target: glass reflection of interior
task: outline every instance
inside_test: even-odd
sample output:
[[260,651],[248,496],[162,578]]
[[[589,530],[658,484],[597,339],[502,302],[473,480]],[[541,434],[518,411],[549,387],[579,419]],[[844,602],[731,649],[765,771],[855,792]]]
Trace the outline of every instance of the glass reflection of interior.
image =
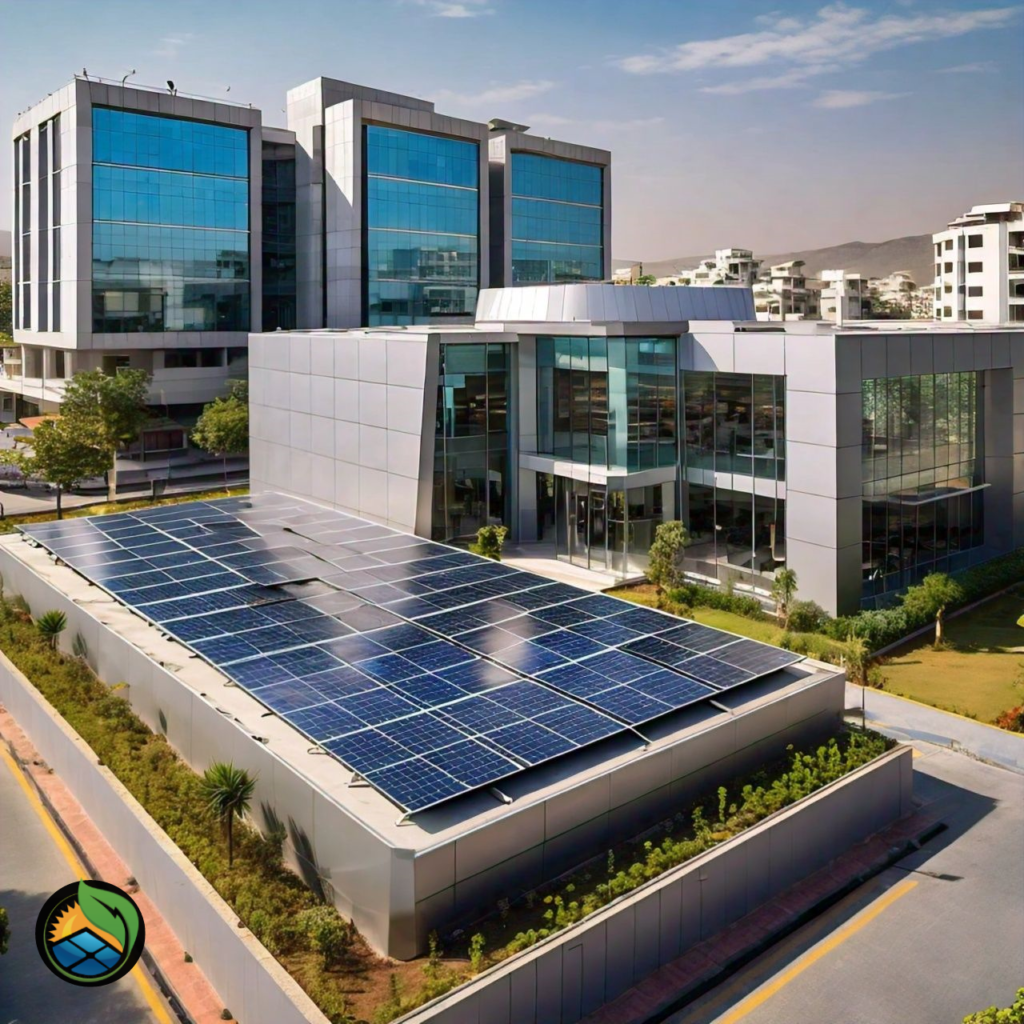
[[367,321],[368,325],[428,323],[437,318],[454,319],[473,316],[479,281],[479,156],[477,143],[372,125],[365,128],[366,190]]
[[869,599],[916,584],[931,571],[952,571],[971,565],[971,550],[984,544],[982,454],[980,439],[978,374],[972,371],[872,379],[862,382],[863,597]]
[[611,469],[638,470],[677,464],[676,419],[676,343],[674,338],[541,337],[537,339],[537,394],[538,452]]
[[473,538],[480,526],[508,523],[509,434],[508,430],[509,346],[501,344],[441,344],[435,436],[432,537],[438,540]]
[[104,333],[152,331],[243,331],[249,329],[249,143],[247,130],[96,106],[93,110],[93,331]]

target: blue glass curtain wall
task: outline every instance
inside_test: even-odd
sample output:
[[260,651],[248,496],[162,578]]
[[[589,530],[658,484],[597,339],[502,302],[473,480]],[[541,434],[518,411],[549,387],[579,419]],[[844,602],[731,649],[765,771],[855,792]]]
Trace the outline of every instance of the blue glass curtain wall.
[[603,279],[603,169],[598,166],[528,153],[512,153],[512,284],[567,283]]
[[96,106],[93,110],[93,331],[107,333],[150,331],[243,331],[249,329],[249,139],[247,130]]
[[366,320],[369,325],[426,323],[437,318],[472,317],[479,284],[479,149],[476,143],[373,125],[365,128],[366,187],[365,191],[366,271]]
[[676,338],[541,337],[537,339],[538,452],[582,462],[630,471],[675,465],[678,459],[676,424]]

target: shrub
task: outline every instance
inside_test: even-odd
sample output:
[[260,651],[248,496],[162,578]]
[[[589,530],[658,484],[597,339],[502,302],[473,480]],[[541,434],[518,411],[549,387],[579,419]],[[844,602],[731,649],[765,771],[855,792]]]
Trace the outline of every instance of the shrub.
[[776,571],[771,593],[777,605],[777,613],[784,626],[788,628],[789,622],[789,612],[790,606],[797,592],[798,584],[797,574],[794,570],[787,568],[781,568]]
[[469,550],[477,554],[497,561],[501,561],[501,552],[508,533],[508,528],[504,526],[489,525],[480,528],[477,532],[477,541],[469,545]]
[[312,949],[319,953],[323,959],[323,965],[325,970],[338,965],[350,951],[352,943],[352,928],[340,915],[333,906],[319,905],[302,912],[299,925],[308,937]]
[[0,907],[0,955],[6,954],[8,950],[10,931],[8,914],[5,908]]
[[828,613],[814,601],[806,600],[796,600],[790,605],[788,627],[795,632],[818,632],[829,619]]
[[995,724],[999,727],[1013,732],[1024,733],[1024,704],[1007,710],[1003,712],[996,718]]
[[1013,1004],[1005,1010],[992,1006],[985,1010],[970,1014],[963,1019],[963,1024],[1024,1024],[1024,988],[1019,988],[1017,992]]
[[748,595],[736,595],[727,591],[692,583],[685,583],[669,590],[667,596],[672,604],[689,607],[707,607],[730,612],[756,620],[763,620],[765,616],[762,606],[756,598]]
[[484,957],[485,939],[482,934],[477,933],[472,936],[469,946],[469,958],[472,970],[474,974],[480,973],[483,965]]

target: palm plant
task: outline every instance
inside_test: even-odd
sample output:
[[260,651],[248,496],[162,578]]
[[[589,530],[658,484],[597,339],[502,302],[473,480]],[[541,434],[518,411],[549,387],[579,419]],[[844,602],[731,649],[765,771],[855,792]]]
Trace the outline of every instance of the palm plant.
[[40,616],[36,623],[37,629],[40,634],[47,642],[52,649],[56,650],[60,635],[66,628],[67,622],[66,614],[58,610],[51,610]]
[[233,822],[236,817],[240,818],[248,811],[256,781],[243,769],[237,768],[231,763],[215,762],[205,771],[201,785],[201,793],[206,802],[207,810],[218,818],[226,831],[228,843],[229,867],[233,865]]

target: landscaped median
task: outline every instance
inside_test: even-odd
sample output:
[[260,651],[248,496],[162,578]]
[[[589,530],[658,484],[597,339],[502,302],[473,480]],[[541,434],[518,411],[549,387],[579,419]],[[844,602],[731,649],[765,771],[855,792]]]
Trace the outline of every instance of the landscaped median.
[[[125,861],[222,997],[245,1024],[322,1020],[313,1002],[333,1021],[386,1021],[440,996],[484,970],[470,985],[475,993],[483,980],[531,955],[531,947],[557,943],[666,878],[737,846],[759,849],[770,872],[754,885],[746,874],[714,876],[723,907],[748,908],[909,809],[909,766],[894,773],[891,764],[903,756],[874,734],[845,733],[815,750],[792,752],[751,778],[734,780],[643,836],[603,853],[597,861],[533,894],[512,894],[474,928],[436,940],[430,957],[402,964],[378,957],[332,907],[319,903],[300,879],[281,864],[281,838],[242,828],[231,867],[216,820],[204,814],[199,776],[180,760],[163,736],[154,734],[113,690],[96,678],[82,659],[59,653],[42,635],[24,605],[0,601],[0,644],[10,659],[0,662],[0,698]],[[693,924],[683,903],[665,903],[659,928],[687,936]],[[703,915],[697,934],[704,938],[733,919],[725,908],[719,917]],[[818,798],[833,791],[844,794],[819,805],[842,810],[802,812],[800,830],[788,823],[793,810],[819,807]],[[776,838],[766,847],[762,837],[766,825]]]

